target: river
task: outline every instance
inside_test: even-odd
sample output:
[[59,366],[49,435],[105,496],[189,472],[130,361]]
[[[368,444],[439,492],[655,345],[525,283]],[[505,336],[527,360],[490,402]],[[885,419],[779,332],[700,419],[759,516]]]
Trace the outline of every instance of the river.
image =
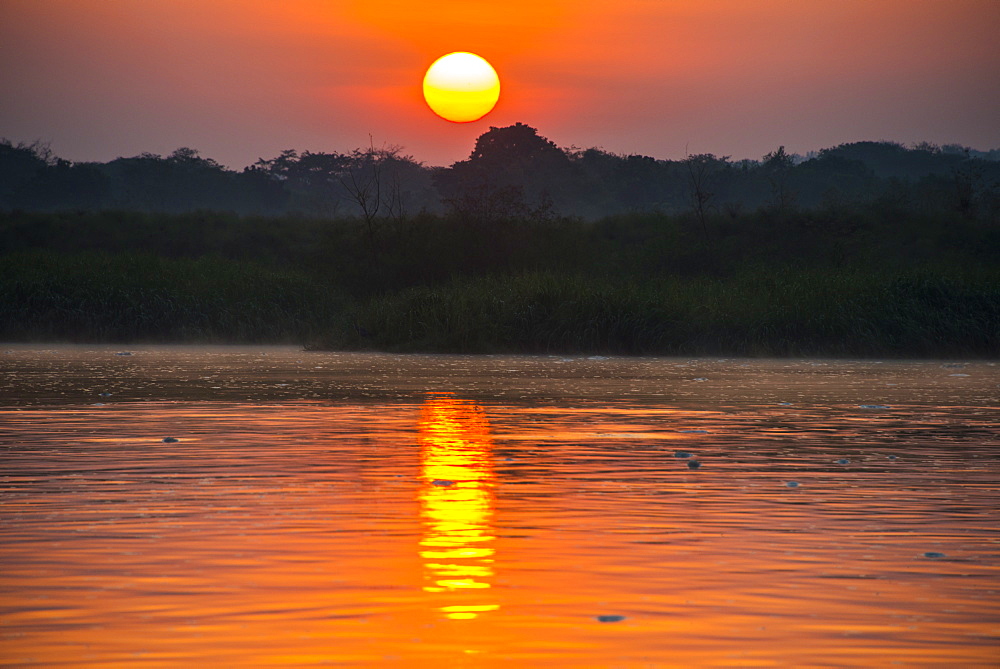
[[1000,366],[993,362],[612,358],[596,356],[432,356],[300,351],[289,347],[136,347],[5,345],[0,353],[0,665],[79,667],[394,666],[543,667],[996,666],[1000,661]]

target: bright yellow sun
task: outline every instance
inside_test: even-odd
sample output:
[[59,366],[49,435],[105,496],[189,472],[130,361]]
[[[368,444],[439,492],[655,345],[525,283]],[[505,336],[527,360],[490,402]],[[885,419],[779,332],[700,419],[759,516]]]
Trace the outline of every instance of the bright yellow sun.
[[436,114],[449,121],[460,123],[478,120],[491,111],[499,99],[500,86],[498,75],[489,62],[475,54],[464,52],[454,52],[441,57],[431,65],[424,76],[423,91],[426,102]]

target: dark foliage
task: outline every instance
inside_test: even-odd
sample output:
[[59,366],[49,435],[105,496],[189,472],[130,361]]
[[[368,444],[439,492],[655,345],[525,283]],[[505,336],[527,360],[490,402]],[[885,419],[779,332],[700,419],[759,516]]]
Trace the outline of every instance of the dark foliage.
[[297,273],[278,271],[253,264],[215,258],[171,259],[147,255],[94,253],[63,254],[34,252],[6,255],[0,269],[0,338],[7,340],[56,340],[78,342],[259,342],[304,341],[336,327],[336,319],[343,313],[343,297]]
[[188,149],[97,164],[75,164],[55,158],[43,145],[0,145],[0,338],[86,341],[300,341],[319,346],[448,351],[596,351],[620,353],[781,355],[996,356],[1000,344],[1000,163],[972,149],[864,142],[828,149],[805,161],[780,147],[759,161],[736,161],[707,154],[676,161],[559,148],[527,125],[518,124],[485,132],[468,159],[447,168],[426,168],[394,147],[338,153],[287,152],[237,173]]
[[821,150],[808,160],[779,148],[756,160],[736,161],[703,153],[678,162],[639,155],[616,155],[597,149],[561,149],[530,126],[519,124],[489,130],[479,137],[469,158],[444,168],[428,168],[395,147],[357,149],[344,153],[283,152],[238,173],[185,147],[164,158],[150,153],[100,164],[74,164],[53,157],[46,146],[0,143],[0,208],[41,211],[122,209],[166,213],[212,210],[242,214],[364,218],[369,225],[377,218],[403,219],[421,212],[452,212],[468,220],[488,225],[499,220],[572,216],[590,219],[631,212],[692,213],[707,237],[707,216],[720,212],[733,216],[760,209],[782,212],[851,206],[887,206],[902,212],[948,211],[997,222],[1000,211],[1000,150],[985,152],[955,145],[905,147],[897,143],[864,141]]

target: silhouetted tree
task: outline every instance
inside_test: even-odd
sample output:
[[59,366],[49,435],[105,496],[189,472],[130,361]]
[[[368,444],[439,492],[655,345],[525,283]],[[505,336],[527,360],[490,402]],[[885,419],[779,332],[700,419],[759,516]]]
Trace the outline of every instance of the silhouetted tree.
[[226,169],[214,160],[200,157],[197,151],[186,147],[178,149],[168,157],[147,153],[130,158],[119,158],[103,166],[102,171],[108,180],[111,190],[108,207],[159,212],[182,212],[200,209],[237,210],[239,203],[234,173]]
[[285,188],[283,183],[274,176],[258,166],[247,166],[242,172],[235,177],[240,200],[244,205],[240,210],[246,213],[267,214],[273,215],[286,211],[290,194]]
[[953,166],[964,160],[965,156],[930,149],[933,145],[920,149],[911,150],[896,142],[876,142],[867,141],[845,144],[819,151],[821,156],[832,155],[862,162],[878,177],[892,177],[912,179],[918,179],[930,174],[948,174]]
[[44,171],[53,161],[48,145],[38,142],[30,144],[19,143],[15,145],[7,139],[0,139],[0,207],[24,206],[17,203],[18,192],[39,173]]
[[918,144],[910,148],[891,142],[858,142],[821,150],[803,162],[780,147],[759,161],[693,156],[683,161],[658,160],[645,155],[617,155],[598,149],[562,149],[525,124],[491,128],[478,138],[468,158],[445,168],[427,168],[394,146],[325,153],[287,151],[237,173],[185,146],[166,156],[147,153],[103,163],[74,163],[56,158],[45,143],[16,144],[0,139],[0,208],[35,210],[78,209],[117,209],[170,213],[209,210],[248,214],[298,213],[313,217],[358,217],[371,240],[390,223],[398,233],[407,230],[410,213],[450,210],[463,220],[491,224],[499,220],[551,221],[556,213],[594,218],[628,212],[693,213],[704,234],[713,207],[723,207],[735,217],[749,209],[770,207],[777,211],[824,209],[826,217],[846,215],[863,205],[904,215],[919,211],[948,211],[972,219],[995,220],[1000,213],[1000,149],[980,152],[958,144]]
[[687,171],[689,191],[691,206],[700,223],[704,237],[708,239],[708,232],[706,217],[715,194],[710,188],[710,181],[719,170],[720,164],[724,166],[728,158],[717,159],[713,154],[699,154],[686,157],[684,163]]
[[374,233],[376,219],[385,217],[401,223],[409,207],[432,208],[437,199],[427,170],[399,147],[356,149],[348,153],[312,153],[307,151],[300,155],[295,150],[285,150],[277,157],[269,160],[259,159],[255,166],[282,184],[290,195],[289,208],[309,215],[331,217],[341,215],[360,216]]
[[561,191],[570,178],[572,167],[566,154],[551,141],[538,135],[537,130],[521,123],[502,128],[491,127],[489,131],[480,136],[468,160],[456,162],[449,168],[435,173],[434,182],[444,201],[459,215],[476,217],[477,221],[493,221],[503,217],[524,215],[537,218],[551,214],[553,207],[553,190]]
[[784,146],[780,146],[776,151],[766,154],[763,159],[762,169],[766,175],[771,188],[772,204],[779,212],[785,213],[795,204],[795,193],[791,188],[789,182],[790,173],[794,165],[793,158],[785,152]]
[[339,215],[345,196],[340,179],[348,172],[350,157],[341,153],[315,153],[307,151],[300,155],[294,150],[285,150],[276,158],[269,160],[260,160],[255,164],[261,169],[283,183],[289,194],[289,206],[292,210],[308,215],[324,217],[333,217]]
[[96,166],[84,164],[74,164],[58,158],[55,163],[35,173],[34,177],[22,185],[14,201],[18,206],[31,209],[46,210],[74,209],[79,210],[92,210],[101,208],[105,204],[108,191],[107,179]]
[[340,181],[346,192],[349,199],[354,202],[361,211],[365,221],[370,243],[374,241],[375,234],[374,225],[375,219],[382,205],[382,161],[375,154],[374,149],[370,149],[367,153],[356,150],[351,156],[352,160],[347,165],[346,174],[340,177]]
[[965,217],[970,219],[975,218],[979,211],[995,212],[997,208],[997,200],[1000,193],[1000,169],[993,168],[993,179],[990,178],[990,172],[988,163],[982,159],[969,158],[953,168],[951,178],[953,186],[954,208]]

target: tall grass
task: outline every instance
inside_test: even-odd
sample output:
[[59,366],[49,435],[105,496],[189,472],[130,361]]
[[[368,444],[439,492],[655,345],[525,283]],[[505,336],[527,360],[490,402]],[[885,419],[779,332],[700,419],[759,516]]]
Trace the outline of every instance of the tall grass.
[[357,312],[357,331],[342,331],[324,343],[334,347],[370,347],[407,351],[510,352],[592,352],[682,355],[708,354],[770,356],[805,355],[848,356],[996,356],[1000,348],[1000,274],[984,272],[949,277],[878,273],[856,270],[834,272],[801,270],[749,271],[727,278],[659,278],[643,282],[539,273],[456,281],[446,286],[414,288],[368,300]]
[[344,297],[298,274],[220,258],[170,259],[144,254],[63,254],[34,252],[6,255],[0,264],[0,337],[7,340],[253,342],[303,341],[329,329],[343,311]]
[[361,221],[247,217],[209,212],[175,215],[114,212],[31,214],[0,211],[0,338],[22,340],[128,341],[307,342],[313,347],[476,352],[596,352],[700,355],[998,356],[1000,346],[1000,231],[979,222],[957,220],[940,213],[899,219],[874,209],[843,212],[754,213],[707,217],[708,236],[688,217],[644,213],[626,214],[591,223],[573,220],[474,222],[455,216],[418,215],[404,221],[379,221],[370,231]]

